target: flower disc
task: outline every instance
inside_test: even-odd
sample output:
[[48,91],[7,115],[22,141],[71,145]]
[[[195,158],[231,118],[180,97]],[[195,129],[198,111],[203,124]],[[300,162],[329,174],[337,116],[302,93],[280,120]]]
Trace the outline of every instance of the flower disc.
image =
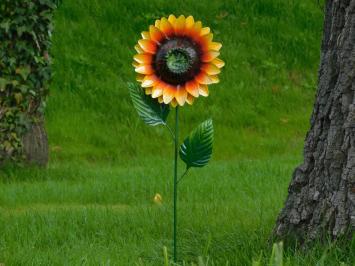
[[160,103],[170,104],[174,107],[178,105],[182,106],[186,102],[191,105],[194,99],[200,95],[204,96],[208,96],[208,89],[207,85],[219,82],[218,76],[220,69],[224,66],[224,62],[218,58],[220,49],[222,45],[212,41],[213,35],[208,27],[202,28],[201,22],[195,22],[192,16],[187,17],[181,16],[177,18],[171,14],[168,19],[163,17],[162,19],[156,21],[155,25],[149,27],[149,32],[142,32],[142,38],[135,47],[138,53],[134,57],[134,62],[133,64],[138,75],[137,79],[145,90],[146,94],[158,99]]
[[167,39],[159,48],[154,58],[153,66],[156,72],[156,75],[165,82],[169,84],[178,85],[184,85],[188,81],[193,80],[195,76],[199,73],[201,64],[200,57],[200,51],[198,46],[190,40],[186,38],[182,37],[176,37],[171,39]]

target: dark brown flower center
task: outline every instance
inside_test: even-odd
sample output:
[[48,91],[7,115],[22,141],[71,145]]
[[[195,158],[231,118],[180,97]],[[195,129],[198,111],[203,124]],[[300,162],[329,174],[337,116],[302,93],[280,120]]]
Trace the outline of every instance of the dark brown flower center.
[[160,45],[157,52],[155,56],[153,65],[155,69],[157,76],[162,80],[170,84],[176,85],[183,84],[188,81],[191,80],[199,73],[201,64],[200,58],[201,54],[200,49],[198,45],[188,38],[184,37],[177,37],[170,39],[168,39]]

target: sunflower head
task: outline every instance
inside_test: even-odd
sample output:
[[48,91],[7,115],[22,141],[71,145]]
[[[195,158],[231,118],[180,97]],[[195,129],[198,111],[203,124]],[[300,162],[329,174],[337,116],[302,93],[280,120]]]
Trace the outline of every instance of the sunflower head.
[[219,82],[218,76],[220,69],[224,66],[224,62],[218,58],[221,44],[213,41],[213,35],[208,27],[203,27],[200,21],[195,22],[192,16],[186,18],[182,15],[177,18],[172,14],[167,18],[162,18],[149,27],[149,31],[142,32],[142,36],[135,48],[138,53],[134,57],[134,61],[133,65],[138,74],[137,79],[145,90],[146,94],[150,95],[161,103],[169,104],[174,107],[178,105],[182,106],[186,103],[191,104],[199,95],[204,96],[208,96],[208,85]]

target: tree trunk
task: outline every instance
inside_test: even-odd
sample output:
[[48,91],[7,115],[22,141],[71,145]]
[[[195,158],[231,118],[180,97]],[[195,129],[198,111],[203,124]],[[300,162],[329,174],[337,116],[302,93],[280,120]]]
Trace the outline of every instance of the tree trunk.
[[274,231],[276,238],[295,237],[301,241],[329,237],[335,238],[344,235],[350,235],[354,232],[355,224],[355,0],[326,0],[323,40],[321,50],[321,59],[319,73],[319,81],[317,94],[311,119],[311,127],[306,137],[304,149],[304,162],[295,170],[288,190],[289,194],[284,207],[278,217]]
[[46,132],[44,126],[44,122],[43,120],[40,122],[32,124],[28,132],[24,135],[22,139],[23,147],[23,152],[25,156],[27,162],[31,164],[35,164],[41,166],[46,166],[48,161],[48,141]]

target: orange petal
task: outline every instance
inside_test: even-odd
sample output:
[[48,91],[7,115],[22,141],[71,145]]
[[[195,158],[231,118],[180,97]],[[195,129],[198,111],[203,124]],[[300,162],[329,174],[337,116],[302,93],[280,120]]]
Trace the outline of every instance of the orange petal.
[[209,79],[211,79],[213,83],[219,83],[220,81],[218,76],[217,75],[213,75],[209,77],[211,78]]
[[209,75],[216,75],[220,73],[221,72],[219,68],[213,64],[209,63],[205,64],[203,64],[201,68],[201,69]]
[[155,85],[152,90],[152,98],[157,98],[163,95],[163,86],[160,85],[160,83],[159,83],[155,84]]
[[154,70],[151,65],[139,65],[139,66],[135,68],[135,71],[140,74],[150,75],[154,73]]
[[199,94],[205,97],[207,97],[209,94],[208,86],[206,85],[200,85],[199,90]]
[[148,39],[149,40],[150,39],[150,35],[149,32],[145,31],[141,32],[141,35],[143,39]]
[[185,27],[185,16],[181,15],[180,17],[179,15],[179,18],[175,20],[174,26],[175,34],[179,35],[183,35]]
[[211,33],[208,34],[199,38],[198,41],[202,47],[203,50],[205,51],[209,51],[209,46],[212,41],[213,37],[213,34]]
[[141,86],[145,88],[154,86],[158,81],[158,80],[157,76],[153,75],[146,75],[144,79],[141,85]]
[[219,68],[225,67],[223,66],[225,65],[224,61],[220,60],[222,59],[216,58],[212,61],[212,65],[213,64]]
[[164,37],[161,31],[156,27],[151,25],[149,28],[149,31],[151,40],[152,40],[158,43],[161,42]]
[[188,16],[185,21],[185,28],[187,29],[191,29],[194,25],[195,21],[194,23],[194,19],[193,16]]
[[202,36],[206,35],[210,33],[210,28],[209,27],[205,27],[203,28],[202,28],[200,32],[200,36]]
[[178,104],[176,100],[177,99],[173,99],[170,103],[173,108],[175,108]]
[[189,94],[186,99],[186,102],[190,105],[192,105],[194,101],[195,97],[193,97],[193,96]]
[[168,91],[171,87],[172,86],[168,84],[161,80],[160,79],[159,85],[163,90],[163,91],[167,89]]
[[210,79],[209,75],[202,71],[195,77],[195,79],[196,81],[201,84],[211,84],[213,83],[212,79]]
[[202,26],[202,25],[201,21],[197,21],[190,30],[189,32],[189,36],[194,39],[197,40],[200,38],[200,33]]
[[216,51],[209,51],[204,53],[203,54],[201,60],[203,62],[210,62],[212,61],[220,55],[220,53]]
[[188,93],[195,97],[198,97],[199,95],[199,83],[194,80],[190,81],[189,81],[185,84],[185,88]]
[[135,47],[134,47],[138,54],[139,53],[144,53],[144,51],[139,45],[135,45]]
[[153,54],[156,52],[157,48],[156,43],[150,40],[141,39],[141,40],[138,41],[138,42],[140,46],[145,52]]
[[179,105],[182,106],[185,104],[187,96],[187,92],[184,87],[185,86],[178,86],[177,90],[175,94],[175,98]]
[[160,24],[160,30],[167,36],[169,36],[173,34],[174,32],[174,30],[171,24],[168,20],[169,19],[163,18],[162,17]]
[[166,86],[163,91],[163,100],[165,104],[169,104],[171,102],[175,95],[175,89],[171,86]]
[[137,54],[134,56],[134,60],[139,63],[142,64],[151,64],[152,62],[152,57],[154,57],[150,54]]

